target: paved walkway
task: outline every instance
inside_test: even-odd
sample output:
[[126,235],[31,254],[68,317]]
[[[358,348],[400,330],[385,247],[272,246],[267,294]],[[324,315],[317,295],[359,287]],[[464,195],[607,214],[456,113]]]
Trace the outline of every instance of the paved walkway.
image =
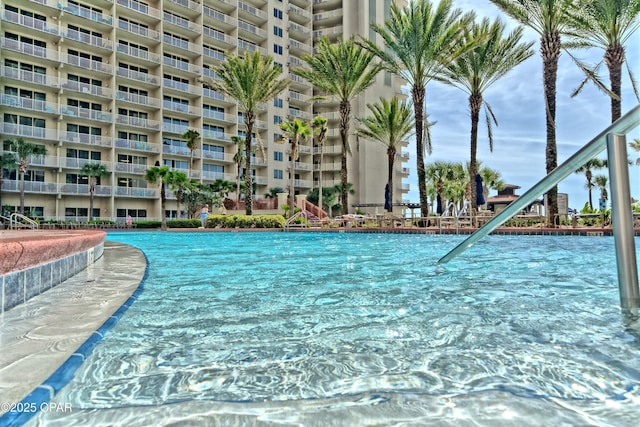
[[0,318],[0,396],[3,403],[18,403],[53,373],[98,329],[122,306],[140,284],[146,270],[146,260],[142,252],[132,247],[118,243],[105,241],[104,255],[90,267],[55,287],[4,313]]

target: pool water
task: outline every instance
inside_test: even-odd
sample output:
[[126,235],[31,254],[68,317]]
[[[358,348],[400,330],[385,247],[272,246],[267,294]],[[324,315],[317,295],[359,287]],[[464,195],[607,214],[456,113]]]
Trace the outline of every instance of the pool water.
[[150,269],[141,295],[54,400],[74,405],[71,413],[41,413],[31,422],[35,425],[275,425],[506,425],[568,425],[637,426],[640,409],[640,327],[621,315],[612,237],[489,236],[446,265],[435,262],[464,238],[460,236],[330,233],[210,233],[113,232],[106,239],[131,244],[146,252]]

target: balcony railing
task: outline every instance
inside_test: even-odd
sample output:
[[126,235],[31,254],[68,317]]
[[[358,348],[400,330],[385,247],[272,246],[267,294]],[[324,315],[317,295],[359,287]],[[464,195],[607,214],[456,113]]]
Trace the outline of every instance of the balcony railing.
[[105,147],[112,147],[113,141],[111,137],[99,135],[94,135],[86,133],[68,132],[62,135],[61,140],[65,142],[76,143],[80,143],[84,144],[93,145]]
[[163,21],[166,23],[170,23],[175,25],[189,30],[194,32],[201,33],[201,25],[193,23],[186,19],[170,14],[165,12],[163,16]]
[[163,36],[163,42],[167,44],[178,48],[183,49],[196,54],[201,54],[201,48],[200,46],[190,42],[174,36],[165,34]]
[[239,9],[257,17],[263,20],[267,20],[268,15],[267,14],[267,13],[263,11],[245,3],[241,1],[238,1],[238,7]]
[[144,49],[141,49],[136,47],[123,45],[122,43],[117,46],[117,52],[121,53],[141,59],[147,60],[157,64],[160,62],[160,57],[159,55]]
[[67,29],[63,34],[63,36],[69,39],[75,40],[89,45],[107,49],[112,50],[113,48],[113,41],[109,40],[72,29]]
[[63,53],[61,56],[62,62],[75,66],[82,68],[101,72],[109,74],[113,73],[113,66],[99,61],[89,59],[74,55],[67,54]]
[[51,129],[32,126],[22,125],[11,123],[0,123],[0,134],[13,135],[26,138],[38,139],[53,140],[58,140],[58,133],[56,129]]
[[60,107],[60,113],[67,116],[74,117],[82,118],[101,121],[108,122],[112,122],[112,114],[107,112],[98,111],[86,108],[79,107],[66,105]]
[[143,128],[151,130],[160,130],[160,123],[154,120],[150,120],[143,118],[124,115],[116,115],[116,124],[126,125],[130,126]]
[[153,107],[158,109],[160,105],[160,100],[156,98],[152,98],[147,96],[138,94],[121,91],[117,91],[116,94],[116,101],[125,101],[133,103],[140,105]]
[[[58,184],[49,182],[29,181],[24,181],[24,191],[28,193],[56,194],[58,193]],[[4,179],[2,183],[2,192],[20,192],[20,180],[8,180]]]
[[136,11],[141,13],[155,18],[160,19],[162,15],[160,10],[149,6],[145,3],[140,2],[136,0],[117,0],[117,4],[125,7],[131,10]]
[[131,197],[142,198],[151,198],[155,199],[158,198],[158,190],[154,189],[147,188],[133,187],[124,187],[117,186],[115,189],[115,196]]
[[126,173],[133,174],[144,174],[148,168],[148,165],[130,163],[118,162],[113,163],[113,170],[116,172]]
[[123,77],[124,77],[146,83],[154,84],[155,85],[158,81],[157,77],[149,74],[127,69],[120,67],[117,70],[117,75]]
[[84,6],[72,4],[70,3],[62,7],[62,10],[71,14],[85,18],[91,20],[95,22],[102,23],[108,25],[112,25],[112,17],[109,15],[105,15],[98,11],[89,8]]
[[130,140],[126,139],[116,139],[116,147],[120,148],[141,151],[156,153],[160,153],[160,145],[155,143],[151,143],[143,141]]
[[12,95],[2,94],[0,98],[2,105],[14,108],[18,108],[41,112],[56,114],[59,108],[57,104],[40,100]]
[[158,31],[144,27],[136,23],[132,22],[118,21],[118,28],[123,29],[129,32],[154,40],[160,40],[160,34]]
[[2,19],[8,22],[16,23],[25,27],[53,34],[58,34],[57,26],[48,26],[45,20],[36,19],[32,17],[24,15],[11,11],[5,9],[2,13]]
[[11,50],[19,53],[53,61],[58,62],[60,61],[60,56],[57,50],[48,49],[39,46],[2,37],[1,40],[1,47],[4,49]]
[[162,126],[162,130],[165,132],[169,132],[181,135],[188,131],[189,130],[189,126],[169,123],[163,123]]
[[182,70],[187,71],[198,74],[200,73],[200,67],[194,64],[183,61],[178,60],[165,56],[163,58],[163,64],[169,66]]
[[67,80],[62,80],[62,88],[68,90],[85,94],[89,94],[109,98],[111,98],[112,94],[112,89],[106,87],[88,84],[77,81]]

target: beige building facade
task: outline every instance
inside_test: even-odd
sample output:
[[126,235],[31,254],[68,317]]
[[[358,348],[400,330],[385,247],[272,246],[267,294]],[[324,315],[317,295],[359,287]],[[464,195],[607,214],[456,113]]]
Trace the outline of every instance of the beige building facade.
[[[316,113],[329,118],[329,138],[324,148],[323,187],[340,183],[340,150],[337,105],[334,101],[313,101],[314,89],[307,81],[290,73],[291,68],[305,65],[301,55],[313,52],[313,39],[325,34],[333,40],[354,35],[374,37],[369,26],[370,21],[384,22],[391,0],[204,0],[197,2],[190,0],[3,0],[0,23],[1,153],[10,150],[7,141],[20,138],[46,147],[47,155],[30,157],[25,183],[25,207],[31,214],[49,219],[86,220],[89,201],[88,178],[79,172],[85,163],[103,163],[109,172],[96,188],[93,217],[123,221],[128,214],[135,219],[157,219],[161,217],[158,186],[145,182],[145,169],[159,164],[188,173],[192,178],[208,184],[218,179],[236,182],[233,136],[243,134],[244,126],[235,101],[201,86],[202,77],[215,77],[214,68],[224,60],[224,54],[256,51],[273,57],[291,86],[258,112],[256,131],[267,151],[264,159],[258,153],[251,165],[258,199],[272,188],[288,188],[290,168],[287,146],[278,142],[280,122],[296,117],[310,121]],[[380,144],[352,139],[348,178],[356,190],[349,203],[354,204],[383,204],[387,170],[386,148]],[[319,185],[319,148],[310,140],[301,147],[294,171],[297,194],[306,194]],[[400,93],[400,80],[382,72],[374,86],[353,102],[354,117],[367,115],[366,104]],[[1,198],[2,206],[19,207],[19,183],[16,172],[4,169]],[[394,202],[400,202],[409,189],[401,180],[408,176],[406,147],[396,158]],[[181,135],[192,128],[202,135],[198,148],[191,153]],[[167,216],[176,217],[175,198],[168,191]]]

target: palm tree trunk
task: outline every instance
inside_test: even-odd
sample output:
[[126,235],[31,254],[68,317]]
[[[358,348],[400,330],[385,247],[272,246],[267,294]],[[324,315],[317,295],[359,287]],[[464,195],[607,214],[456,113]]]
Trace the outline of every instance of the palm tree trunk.
[[166,215],[165,211],[166,207],[166,202],[165,185],[164,180],[163,182],[161,178],[160,185],[161,207],[161,230],[167,230]]
[[237,168],[236,187],[236,209],[237,209],[239,205],[240,193],[240,170],[241,168],[240,163],[238,163]]
[[617,96],[617,98],[611,97],[611,119],[612,123],[619,119],[621,116],[621,87],[622,65],[625,60],[624,46],[617,44],[607,48],[604,56],[605,62],[608,67],[611,87],[611,92]]
[[[558,32],[546,33],[541,37],[541,53],[543,61],[543,69],[544,91],[546,106],[546,130],[547,134],[546,143],[546,173],[549,174],[557,167],[557,151],[555,122],[556,114],[556,92],[558,61],[561,53],[561,47],[560,36]],[[547,192],[547,201],[546,218],[547,226],[553,228],[557,227],[555,223],[558,211],[557,196],[557,186],[555,186]]]
[[291,162],[289,178],[290,178],[289,193],[289,209],[288,216],[289,220],[293,215],[294,213],[295,199],[295,161],[294,154],[296,146],[296,142],[295,139],[291,141]]
[[252,186],[251,165],[252,131],[254,123],[254,114],[252,110],[245,113],[244,119],[246,126],[245,149],[245,155],[246,157],[245,162],[246,166],[245,171],[245,211],[246,215],[252,215]]
[[425,96],[425,88],[422,86],[414,85],[412,88],[412,96],[414,103],[414,111],[416,134],[416,165],[418,180],[418,186],[420,202],[421,217],[427,217],[429,213],[428,204],[428,200],[426,188],[426,175],[424,159],[424,155],[425,151],[424,146],[423,135],[424,113],[423,108]]
[[469,102],[471,115],[470,158],[469,172],[470,178],[470,188],[471,192],[470,197],[472,210],[477,211],[477,185],[475,177],[477,173],[477,152],[478,130],[479,116],[482,103],[482,95],[477,93],[471,95],[469,98]]
[[321,142],[320,145],[320,152],[319,173],[319,180],[318,201],[318,205],[321,210],[323,210],[323,199],[322,195],[323,181],[323,142]]
[[90,192],[90,199],[88,217],[88,221],[90,221],[93,219],[92,216],[94,201],[95,184],[93,180],[93,178],[91,178],[89,190]]
[[388,178],[387,183],[389,190],[389,195],[390,207],[387,212],[393,212],[393,172],[396,153],[396,149],[392,147],[387,148],[388,162]]
[[21,170],[20,170],[19,176],[20,174],[20,214],[24,215],[24,208],[25,194],[25,190],[24,185],[25,187],[24,180],[25,172]]
[[586,175],[587,179],[588,197],[590,210],[593,210],[592,195],[592,186],[593,188],[592,179],[592,175],[590,171],[587,171]]
[[340,131],[342,146],[341,171],[341,179],[342,189],[341,187],[342,214],[348,214],[348,191],[347,187],[348,179],[347,163],[348,147],[348,137],[350,117],[351,105],[349,101],[340,101]]
[[177,219],[181,219],[180,211],[181,203],[183,195],[183,189],[180,185],[178,188],[178,190],[176,195],[177,207]]

